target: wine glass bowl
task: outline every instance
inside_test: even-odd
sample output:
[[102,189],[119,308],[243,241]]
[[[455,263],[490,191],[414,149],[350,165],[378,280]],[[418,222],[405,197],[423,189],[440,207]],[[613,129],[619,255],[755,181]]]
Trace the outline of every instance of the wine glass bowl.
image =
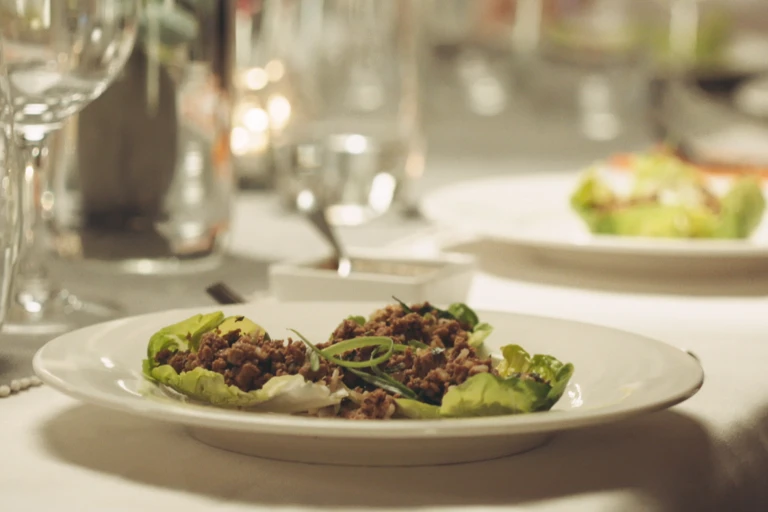
[[104,91],[123,67],[133,46],[138,29],[137,4],[132,1],[104,1],[0,0],[0,32],[4,40],[4,51],[15,112],[14,120],[17,131],[39,133],[58,129],[67,118],[80,110]]

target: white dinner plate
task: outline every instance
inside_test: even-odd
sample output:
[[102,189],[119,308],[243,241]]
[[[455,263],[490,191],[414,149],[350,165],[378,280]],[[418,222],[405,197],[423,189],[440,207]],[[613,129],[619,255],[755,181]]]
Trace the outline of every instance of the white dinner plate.
[[[749,240],[670,239],[592,235],[570,207],[570,198],[582,174],[575,172],[548,172],[482,179],[452,184],[439,189],[426,196],[422,204],[422,212],[427,218],[440,225],[468,231],[493,240],[542,251],[553,257],[586,258],[592,256],[601,264],[619,264],[623,261],[641,265],[677,261],[687,270],[696,265],[721,269],[725,263],[733,271],[737,262],[742,270],[751,270],[757,266],[768,267],[768,221],[764,220]],[[722,179],[716,179],[717,183],[722,185]]]
[[[641,336],[598,326],[563,320],[499,312],[478,312],[481,319],[496,327],[486,344],[495,352],[503,344],[518,343],[531,352],[549,354],[575,365],[575,372],[566,393],[552,411],[512,416],[433,420],[345,420],[238,411],[188,403],[170,396],[142,376],[141,367],[150,335],[162,327],[215,308],[170,311],[113,321],[65,334],[46,344],[34,357],[34,370],[45,383],[75,398],[121,411],[187,426],[194,438],[221,448],[276,459],[323,463],[381,465],[419,465],[479,460],[518,453],[543,444],[554,432],[610,422],[675,405],[696,393],[703,381],[703,372],[698,362],[684,351]],[[229,315],[245,315],[263,325],[274,339],[287,335],[286,327],[295,328],[311,339],[326,339],[341,320],[352,314],[368,314],[383,305],[363,302],[283,303],[267,302],[219,308]]]

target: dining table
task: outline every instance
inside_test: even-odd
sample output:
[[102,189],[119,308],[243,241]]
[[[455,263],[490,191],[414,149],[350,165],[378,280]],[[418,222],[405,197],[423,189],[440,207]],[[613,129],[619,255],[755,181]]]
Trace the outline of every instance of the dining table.
[[[768,275],[735,272],[717,278],[637,274],[630,271],[571,268],[500,243],[457,234],[419,218],[405,218],[393,213],[362,227],[341,229],[341,237],[350,246],[419,252],[454,250],[474,254],[478,265],[466,301],[475,308],[527,313],[594,323],[643,334],[689,351],[702,362],[706,380],[697,395],[671,408],[611,423],[559,433],[547,445],[520,455],[473,463],[417,467],[352,467],[294,463],[240,455],[206,446],[191,438],[180,425],[109,410],[72,399],[46,386],[34,387],[0,400],[0,511],[9,512],[54,510],[103,511],[171,510],[189,512],[317,511],[321,510],[518,511],[768,511],[768,391],[764,387],[768,357]],[[178,276],[118,275],[93,268],[86,262],[58,262],[55,268],[66,284],[75,283],[77,292],[110,296],[130,314],[188,306],[212,306],[204,287],[214,281],[226,281],[254,301],[269,300],[267,274],[268,264],[298,255],[327,254],[323,240],[298,214],[286,214],[270,191],[250,191],[240,194],[235,205],[230,246],[223,265],[210,272]],[[467,132],[443,136],[443,149],[429,157],[421,194],[448,182],[482,176],[549,170],[572,172],[606,147],[584,152],[575,141],[543,154],[524,141],[477,142],[471,155],[453,148],[472,136]],[[4,335],[0,337],[0,380],[31,373],[30,358],[47,338]]]

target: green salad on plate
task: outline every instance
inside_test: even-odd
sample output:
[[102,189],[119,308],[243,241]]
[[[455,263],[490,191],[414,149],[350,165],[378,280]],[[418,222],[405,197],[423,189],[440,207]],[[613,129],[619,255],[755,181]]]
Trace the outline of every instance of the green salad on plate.
[[260,325],[242,316],[225,317],[221,312],[200,314],[159,330],[149,340],[142,371],[147,378],[194,401],[224,407],[266,412],[358,419],[430,419],[506,415],[547,411],[561,398],[575,368],[548,355],[531,355],[517,344],[504,345],[498,355],[489,354],[484,342],[493,330],[489,324],[482,322],[471,308],[458,302],[443,310],[428,303],[409,305],[398,301],[366,316],[353,315],[340,321],[336,329],[323,340],[310,340],[298,331],[292,330],[294,337],[274,340]]
[[730,179],[721,191],[702,171],[672,155],[655,153],[644,155],[633,155],[626,171],[607,170],[597,166],[587,171],[570,198],[571,206],[593,234],[671,238],[745,239],[749,237],[761,222],[765,208],[765,198],[760,180],[753,176],[742,176]]

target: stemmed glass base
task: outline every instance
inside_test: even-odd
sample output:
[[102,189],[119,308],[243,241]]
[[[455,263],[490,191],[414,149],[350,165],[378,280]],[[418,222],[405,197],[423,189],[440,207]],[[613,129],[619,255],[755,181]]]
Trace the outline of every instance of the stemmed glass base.
[[67,332],[82,327],[105,321],[117,317],[119,313],[119,308],[106,302],[91,301],[77,296],[65,289],[49,287],[47,282],[42,282],[37,283],[27,280],[23,286],[19,286],[11,300],[3,331],[14,334],[54,334]]
[[6,332],[31,335],[63,333],[77,328],[101,322],[117,316],[119,309],[109,304],[82,299],[61,288],[50,279],[48,271],[48,233],[45,219],[47,212],[43,199],[49,177],[48,146],[48,136],[46,132],[33,138],[22,132],[18,138],[24,172],[21,202],[23,214],[23,233],[18,272],[14,285],[8,313],[3,328]]

